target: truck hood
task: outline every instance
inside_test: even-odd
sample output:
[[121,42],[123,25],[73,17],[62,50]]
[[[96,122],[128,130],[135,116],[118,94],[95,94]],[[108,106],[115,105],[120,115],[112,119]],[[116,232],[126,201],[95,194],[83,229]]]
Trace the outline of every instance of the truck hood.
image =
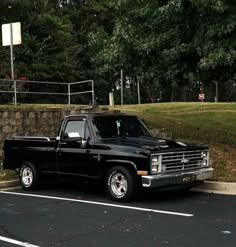
[[185,150],[191,148],[191,149],[200,148],[207,148],[206,146],[193,144],[186,143],[174,141],[175,140],[164,139],[153,137],[131,138],[133,137],[121,137],[119,138],[118,138],[103,140],[104,143],[114,145],[124,146],[128,148],[135,148],[143,150],[154,151],[168,150],[171,149],[171,150],[176,149],[181,149]]

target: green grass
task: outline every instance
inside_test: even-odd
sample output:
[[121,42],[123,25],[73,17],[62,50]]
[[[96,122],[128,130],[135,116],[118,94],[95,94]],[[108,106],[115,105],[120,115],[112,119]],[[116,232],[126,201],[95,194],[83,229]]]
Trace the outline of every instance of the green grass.
[[211,157],[215,171],[212,179],[218,181],[225,181],[236,182],[236,103],[160,103],[156,104],[129,105],[117,106],[109,109],[119,110],[136,114],[145,120],[149,127],[159,129],[163,132],[166,132],[168,136],[174,139],[196,143],[203,143],[209,145]]
[[166,103],[160,104],[144,104],[139,106],[135,105],[117,106],[112,109],[119,109],[123,111],[132,112],[138,115],[146,120],[151,128],[165,128],[167,132],[171,134],[174,138],[187,139],[191,141],[202,142],[209,144],[221,143],[223,144],[236,145],[236,103],[225,104],[205,103]]
[[11,180],[13,179],[17,179],[17,175],[15,171],[9,170],[0,170],[0,182],[3,181]]

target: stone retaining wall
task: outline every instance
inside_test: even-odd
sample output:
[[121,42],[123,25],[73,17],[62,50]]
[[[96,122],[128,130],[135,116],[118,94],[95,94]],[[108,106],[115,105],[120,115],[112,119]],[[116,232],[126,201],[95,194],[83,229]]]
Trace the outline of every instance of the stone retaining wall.
[[0,108],[0,162],[2,159],[2,151],[4,140],[11,137],[16,136],[43,136],[54,137],[57,135],[58,129],[64,116],[66,115],[80,113],[82,108],[64,109],[66,108],[29,108],[25,109],[16,107],[8,108]]

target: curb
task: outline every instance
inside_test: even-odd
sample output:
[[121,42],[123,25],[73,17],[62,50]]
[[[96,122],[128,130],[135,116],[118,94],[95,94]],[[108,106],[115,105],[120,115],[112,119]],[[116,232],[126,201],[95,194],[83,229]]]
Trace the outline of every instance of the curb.
[[[208,181],[204,181],[204,183],[197,186],[192,189],[194,191],[208,193],[222,194],[231,195],[236,195],[236,183],[228,182],[220,182]],[[12,180],[0,182],[0,190],[3,189],[7,189],[19,186],[20,184],[18,179],[14,179],[16,180]]]
[[194,188],[193,187],[193,191],[196,191],[208,193],[224,194],[231,195],[236,195],[236,183],[230,182],[220,182],[208,181],[204,181],[204,183],[199,185]]
[[14,187],[21,185],[20,184],[18,179],[16,179],[14,180],[4,181],[0,182],[0,190],[3,189]]

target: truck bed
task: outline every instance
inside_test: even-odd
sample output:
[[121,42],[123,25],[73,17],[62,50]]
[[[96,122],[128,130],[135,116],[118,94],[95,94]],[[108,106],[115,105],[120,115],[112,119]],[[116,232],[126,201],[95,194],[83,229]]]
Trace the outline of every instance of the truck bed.
[[4,147],[4,168],[6,169],[19,168],[21,164],[24,160],[32,161],[43,164],[48,162],[52,162],[52,158],[55,163],[56,158],[55,154],[55,148],[56,138],[42,137],[34,137],[16,136],[11,139],[6,139]]

